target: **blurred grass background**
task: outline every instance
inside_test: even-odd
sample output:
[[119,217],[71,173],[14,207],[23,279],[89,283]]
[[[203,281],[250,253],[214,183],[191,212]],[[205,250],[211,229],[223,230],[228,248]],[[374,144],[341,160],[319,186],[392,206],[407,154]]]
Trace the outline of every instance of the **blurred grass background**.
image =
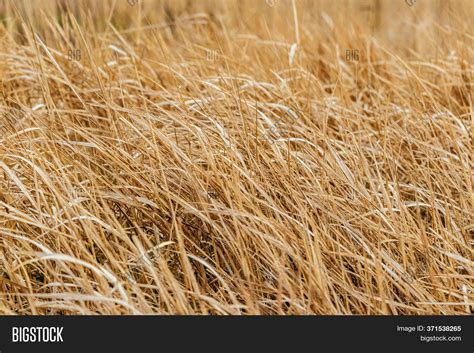
[[[18,1],[2,0],[0,4],[0,16],[4,31],[21,35],[20,18],[27,19],[33,28],[44,36],[52,46],[56,42],[56,38],[51,38],[51,19],[55,19],[62,24],[70,22],[66,14],[69,8],[79,24],[93,33],[110,31],[110,23],[119,30],[124,31],[152,25],[151,31],[167,32],[171,28],[184,27],[198,14],[202,14],[206,20],[198,22],[202,27],[211,22],[217,24],[225,32],[226,28],[245,33],[257,35],[263,39],[294,41],[294,38],[288,38],[288,27],[294,28],[291,0],[202,0],[198,1],[184,0],[105,0],[101,1],[93,0],[74,1],[62,0],[22,0]],[[467,21],[460,21],[465,16],[474,15],[474,2],[467,0],[323,0],[297,0],[296,4],[299,21],[299,28],[302,37],[320,37],[324,35],[328,40],[340,43],[342,38],[350,41],[363,35],[373,37],[383,45],[392,50],[406,48],[405,54],[409,53],[409,49],[433,55],[451,45],[472,45],[473,30]]]

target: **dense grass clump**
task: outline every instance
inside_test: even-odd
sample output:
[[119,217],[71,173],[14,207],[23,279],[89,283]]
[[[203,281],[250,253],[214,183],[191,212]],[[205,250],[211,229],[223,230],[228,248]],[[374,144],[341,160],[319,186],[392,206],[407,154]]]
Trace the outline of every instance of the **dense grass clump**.
[[470,314],[473,307],[473,158],[472,141],[474,63],[473,1],[441,1],[208,0],[192,1],[124,0],[82,1],[50,0],[0,1],[0,314]]

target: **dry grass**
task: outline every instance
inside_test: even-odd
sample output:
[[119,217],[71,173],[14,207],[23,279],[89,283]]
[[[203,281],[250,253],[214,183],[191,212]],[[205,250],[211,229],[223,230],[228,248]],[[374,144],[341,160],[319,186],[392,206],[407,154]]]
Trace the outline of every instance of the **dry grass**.
[[473,308],[473,194],[472,190],[473,47],[473,1],[417,1],[410,7],[404,0],[370,1],[168,1],[140,0],[132,6],[125,0],[105,1],[4,0],[0,1],[0,248],[0,314],[136,314],[140,313],[209,314],[469,314]]

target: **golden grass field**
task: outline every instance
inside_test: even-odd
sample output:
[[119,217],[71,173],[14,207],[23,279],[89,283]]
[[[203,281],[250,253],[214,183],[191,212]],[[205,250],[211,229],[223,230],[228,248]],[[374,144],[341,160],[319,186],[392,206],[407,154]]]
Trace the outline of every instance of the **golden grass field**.
[[470,314],[473,310],[473,106],[474,58],[473,1],[335,0],[197,0],[193,1],[125,0],[82,1],[50,0],[0,1],[0,314],[327,314]]

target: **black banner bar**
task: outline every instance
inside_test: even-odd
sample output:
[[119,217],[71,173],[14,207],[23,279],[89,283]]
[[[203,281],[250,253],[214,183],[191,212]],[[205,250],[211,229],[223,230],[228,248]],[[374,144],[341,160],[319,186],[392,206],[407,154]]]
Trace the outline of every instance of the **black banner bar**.
[[270,317],[150,316],[124,316],[120,317],[100,316],[4,316],[0,318],[0,353],[29,352],[139,352],[144,351],[163,352],[173,351],[224,352],[228,350],[245,352],[256,351],[311,352],[424,352],[461,352],[472,353],[474,349],[473,335],[474,331],[472,316],[375,316],[326,316]]

